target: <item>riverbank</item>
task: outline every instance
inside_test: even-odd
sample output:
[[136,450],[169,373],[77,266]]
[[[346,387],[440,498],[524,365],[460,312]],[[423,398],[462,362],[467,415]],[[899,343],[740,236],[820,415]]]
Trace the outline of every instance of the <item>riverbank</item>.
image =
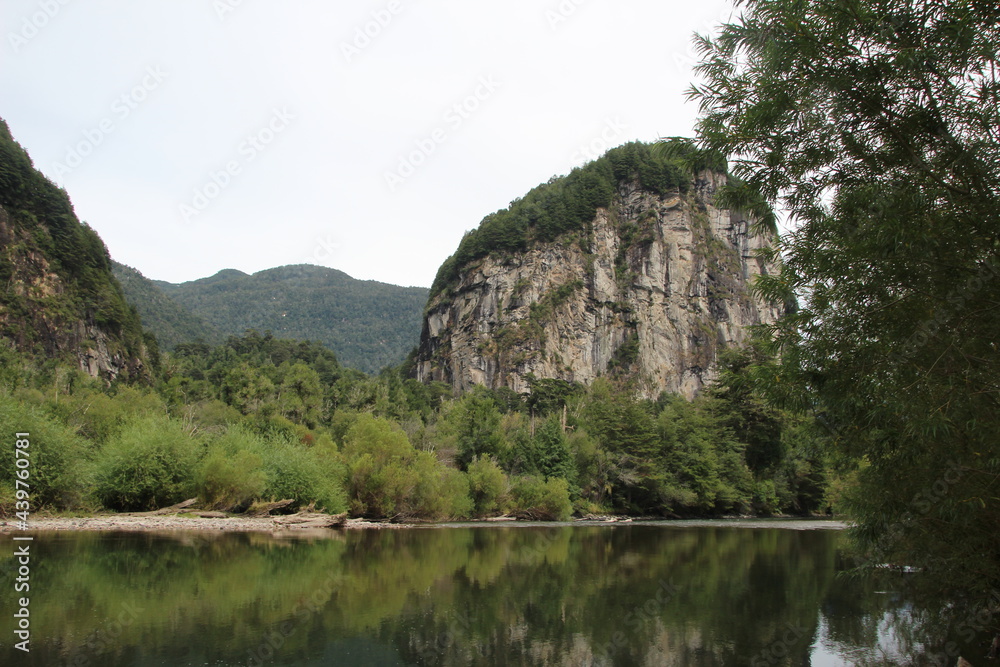
[[[474,522],[412,523],[394,523],[378,522],[314,513],[304,513],[281,516],[254,517],[241,515],[219,516],[199,516],[196,512],[170,515],[154,514],[106,514],[82,517],[33,517],[28,524],[28,531],[105,531],[136,532],[181,531],[289,533],[330,529],[343,530],[478,526],[543,525],[657,525],[684,527],[696,527],[724,525],[743,528],[779,528],[791,530],[841,530],[848,526],[842,521],[827,519],[752,519],[672,520],[644,521],[617,517],[580,519],[568,523],[483,520]],[[17,521],[0,521],[0,533],[22,532]]]
[[[316,514],[254,517],[237,515],[221,517],[202,517],[195,514],[161,515],[108,514],[83,517],[32,517],[27,526],[27,531],[111,531],[134,532],[179,531],[238,532],[262,532],[266,533],[311,531],[332,528],[345,529],[398,528],[407,527],[407,524],[390,524]],[[0,522],[0,533],[21,532],[18,522],[14,521]]]

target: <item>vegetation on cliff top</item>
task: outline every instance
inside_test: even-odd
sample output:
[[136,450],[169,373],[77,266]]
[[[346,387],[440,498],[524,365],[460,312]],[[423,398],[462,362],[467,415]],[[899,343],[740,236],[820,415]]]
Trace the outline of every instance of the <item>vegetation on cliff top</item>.
[[687,191],[692,181],[691,173],[707,168],[726,174],[726,162],[714,153],[702,151],[685,140],[676,139],[665,145],[655,146],[633,142],[611,150],[597,160],[538,186],[506,208],[484,217],[477,229],[467,232],[453,255],[446,260],[440,268],[431,289],[431,298],[456,283],[466,267],[473,262],[489,255],[522,252],[537,242],[550,242],[568,234],[586,232],[593,221],[598,209],[609,206],[620,185],[633,180],[643,189],[656,194]]

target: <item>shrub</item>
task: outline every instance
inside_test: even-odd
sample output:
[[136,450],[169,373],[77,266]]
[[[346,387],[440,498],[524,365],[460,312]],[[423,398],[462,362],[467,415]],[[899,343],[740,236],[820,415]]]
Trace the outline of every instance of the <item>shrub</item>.
[[494,515],[502,511],[502,504],[507,493],[509,484],[507,477],[496,461],[490,457],[476,457],[469,466],[468,470],[469,492],[472,504],[472,515],[482,517]]
[[265,494],[276,500],[291,499],[297,501],[290,507],[294,509],[303,505],[314,504],[317,508],[333,514],[345,511],[347,503],[340,481],[343,474],[339,461],[287,440],[275,438],[267,441],[267,450],[263,457],[267,480]]
[[253,499],[261,497],[267,487],[267,475],[264,469],[262,456],[245,448],[245,443],[234,429],[212,444],[206,456],[199,467],[197,479],[199,496],[206,506],[213,509],[228,510],[245,508]]
[[572,508],[567,481],[562,478],[551,478],[545,481],[538,477],[531,476],[514,478],[511,491],[513,505],[516,513],[527,518],[541,520],[554,520],[563,521],[568,519],[572,513]]
[[[32,510],[46,505],[59,509],[68,509],[79,506],[83,501],[87,483],[86,461],[90,453],[86,442],[68,428],[50,418],[37,409],[24,404],[0,392],[0,431],[10,437],[19,432],[28,432],[30,445],[27,449],[29,465],[30,502]],[[14,499],[17,466],[15,448],[11,442],[9,446],[0,448],[0,497]],[[5,502],[0,507],[4,511],[14,508]]]
[[194,475],[200,452],[200,445],[183,430],[181,423],[163,416],[137,418],[130,422],[99,451],[95,464],[95,496],[106,508],[123,511],[151,510],[176,503],[192,496],[196,489]]
[[52,411],[66,424],[77,429],[80,434],[99,445],[103,445],[119,434],[127,423],[133,419],[165,413],[165,405],[160,397],[150,391],[121,385],[112,396],[99,389],[82,388],[77,390],[70,396],[63,396],[51,405]]
[[466,475],[455,469],[446,467],[440,463],[434,455],[428,452],[419,452],[411,470],[417,479],[408,503],[409,515],[427,519],[446,519],[469,518],[473,505],[469,493],[469,483]]
[[352,514],[375,518],[392,518],[407,510],[407,501],[417,483],[417,479],[411,467],[416,458],[416,453],[405,433],[394,423],[366,414],[361,414],[345,434],[343,453],[347,467],[346,485]]
[[400,461],[381,463],[371,454],[365,453],[348,460],[347,465],[347,482],[346,487],[350,502],[350,512],[354,515],[377,519],[395,518],[399,513],[416,482],[415,478]]
[[468,493],[468,481],[460,472],[445,467],[430,452],[416,452],[406,435],[398,425],[384,419],[363,414],[358,416],[345,435],[343,453],[346,464],[346,484],[352,514],[378,519],[403,517],[435,519],[467,517],[473,508]]

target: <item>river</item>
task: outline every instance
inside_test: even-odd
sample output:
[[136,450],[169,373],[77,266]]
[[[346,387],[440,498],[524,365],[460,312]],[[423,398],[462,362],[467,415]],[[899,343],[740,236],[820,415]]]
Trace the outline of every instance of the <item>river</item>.
[[823,522],[661,522],[602,525],[561,524],[463,525],[392,530],[330,531],[327,536],[298,537],[243,533],[40,533],[32,544],[30,587],[30,654],[14,648],[15,570],[7,547],[2,554],[0,664],[56,666],[263,665],[390,667],[434,665],[707,666],[904,664],[906,654],[932,651],[919,637],[928,617],[904,593],[863,578],[845,576],[844,533]]

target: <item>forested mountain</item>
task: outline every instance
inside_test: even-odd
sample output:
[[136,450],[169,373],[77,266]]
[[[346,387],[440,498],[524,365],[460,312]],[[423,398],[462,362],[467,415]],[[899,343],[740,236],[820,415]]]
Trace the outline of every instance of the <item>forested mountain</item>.
[[113,261],[112,265],[114,274],[122,286],[126,298],[138,311],[142,320],[143,327],[155,335],[161,349],[172,350],[179,344],[199,341],[211,344],[221,343],[225,338],[219,331],[166,295],[160,287],[136,269]]
[[146,371],[146,351],[139,315],[127,303],[119,283],[113,275],[109,254],[100,237],[87,225],[79,221],[67,194],[35,169],[29,156],[11,135],[7,123],[0,118],[0,286],[0,337],[9,340],[17,350],[31,355],[74,363],[91,375],[109,381],[124,376],[142,376]]
[[211,277],[180,284],[156,281],[155,285],[168,297],[224,336],[244,334],[248,330],[271,331],[276,337],[319,342],[333,351],[344,365],[372,374],[387,366],[399,364],[418,342],[422,313],[429,292],[426,288],[396,286],[378,282],[357,280],[340,271],[311,265],[277,267],[250,275],[234,270],[224,270]]

